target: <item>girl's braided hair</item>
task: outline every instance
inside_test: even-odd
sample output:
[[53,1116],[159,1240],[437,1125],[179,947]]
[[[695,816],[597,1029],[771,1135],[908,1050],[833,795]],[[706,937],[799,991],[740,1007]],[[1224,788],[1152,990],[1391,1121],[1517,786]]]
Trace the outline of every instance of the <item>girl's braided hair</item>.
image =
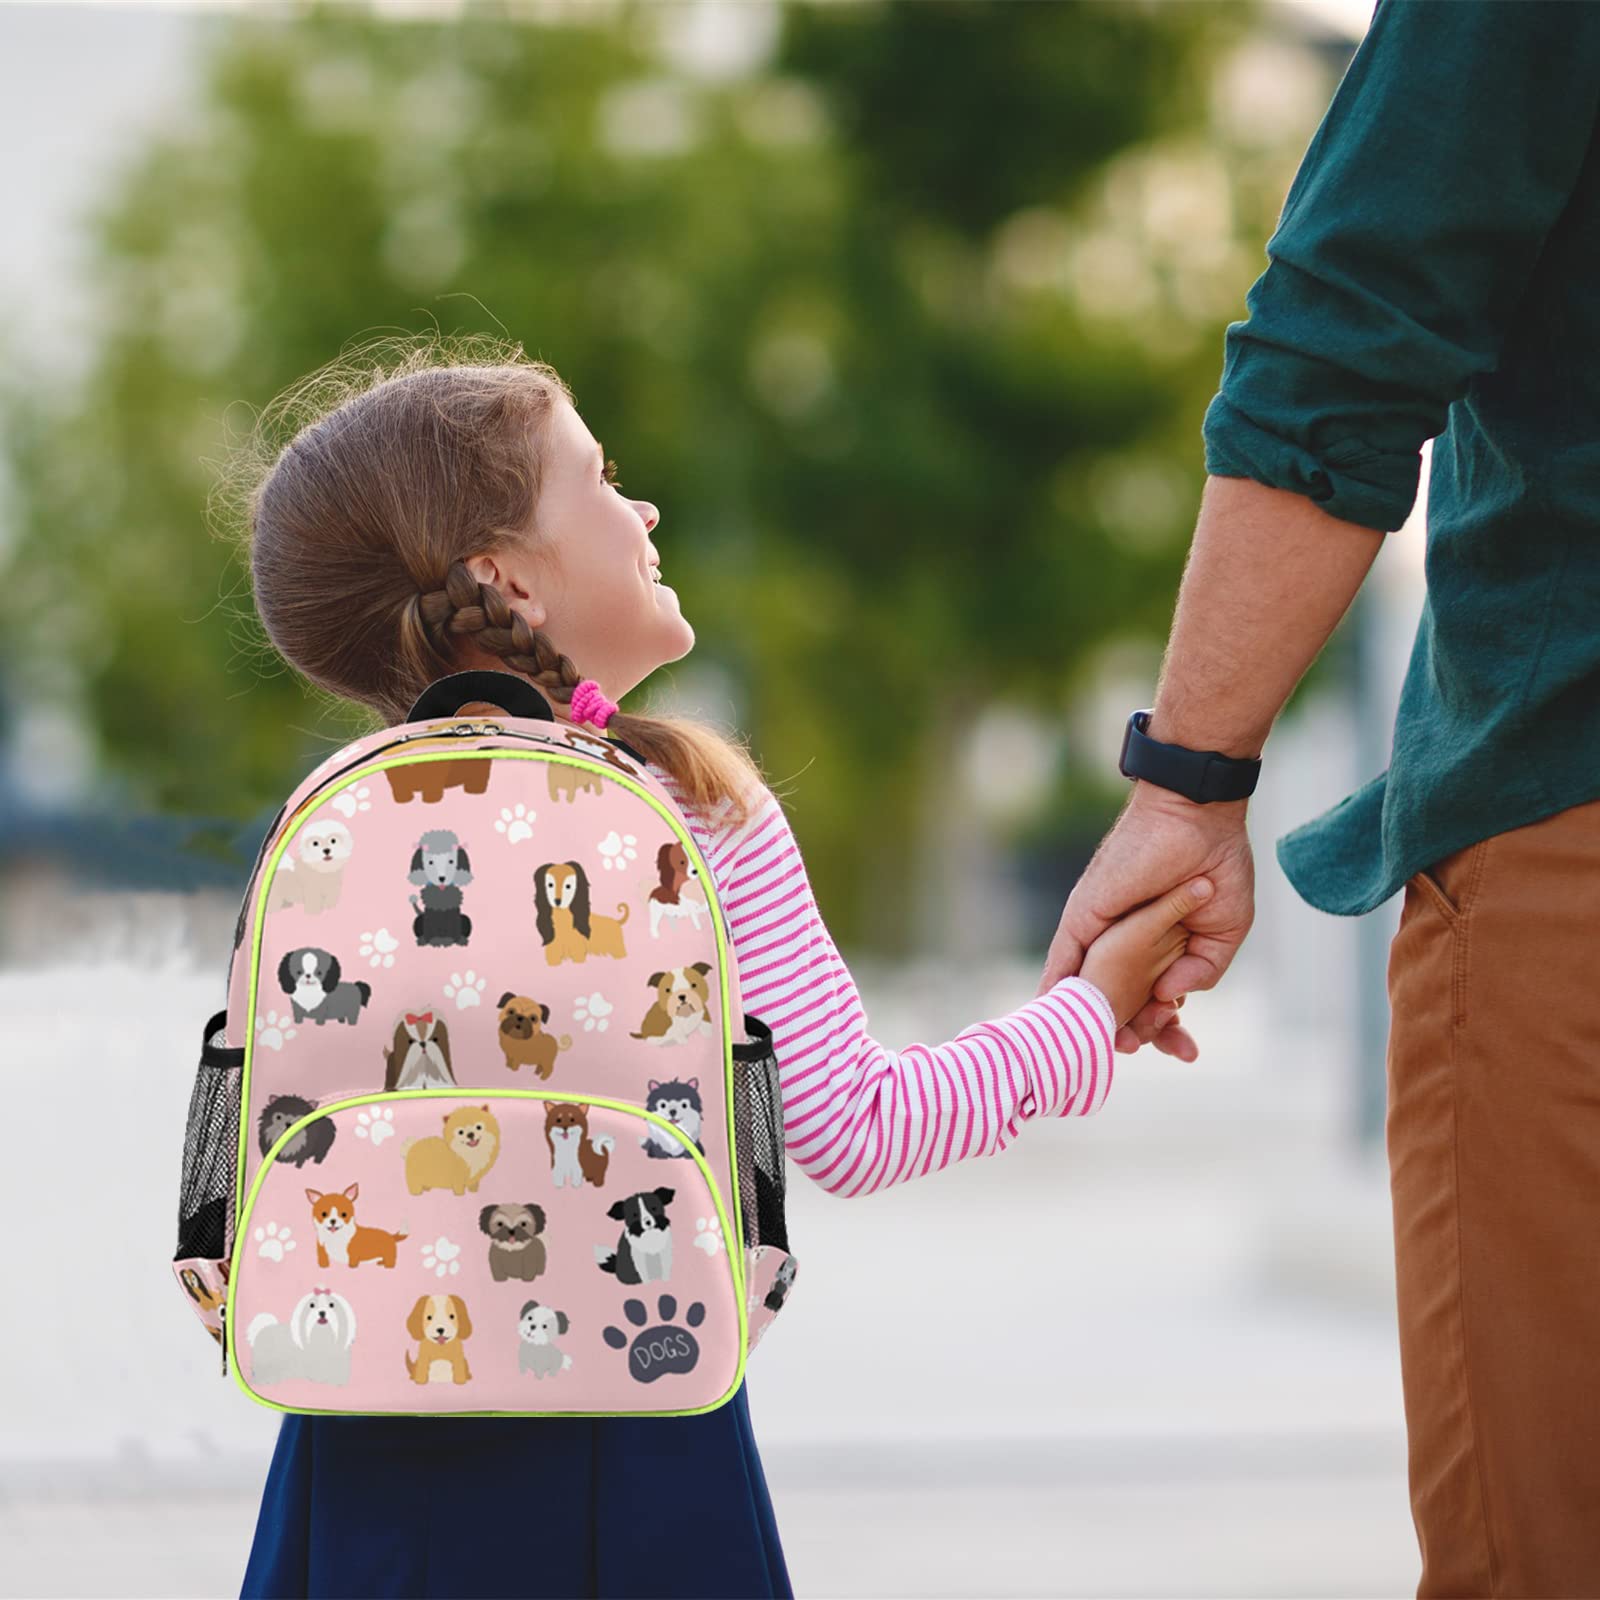
[[[474,578],[465,558],[519,545],[542,557],[535,525],[551,410],[572,392],[552,367],[491,336],[427,336],[378,339],[318,369],[271,402],[228,464],[221,488],[251,572],[256,608],[269,640],[286,661],[314,685],[373,713],[373,729],[401,722],[429,682],[461,669],[454,643],[461,635],[536,686],[564,721],[573,690],[586,673],[510,607],[500,591]],[[746,747],[698,720],[616,712],[605,727],[675,779],[686,802],[709,811],[726,802],[733,826],[747,821],[766,784]]]

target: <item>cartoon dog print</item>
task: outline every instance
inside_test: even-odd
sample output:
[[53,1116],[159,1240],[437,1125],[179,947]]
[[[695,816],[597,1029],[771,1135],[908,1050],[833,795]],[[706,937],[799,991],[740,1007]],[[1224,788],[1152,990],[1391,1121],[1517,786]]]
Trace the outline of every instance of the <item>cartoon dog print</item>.
[[[288,1129],[303,1118],[310,1116],[317,1108],[316,1102],[294,1094],[277,1094],[270,1097],[260,1112],[258,1123],[258,1141],[263,1157]],[[336,1131],[332,1117],[322,1117],[306,1124],[283,1145],[276,1158],[278,1164],[290,1163],[301,1168],[310,1160],[321,1164],[332,1147]]]
[[642,1022],[640,1029],[629,1036],[663,1046],[681,1044],[701,1031],[714,1029],[710,1014],[709,963],[702,961],[685,967],[671,968],[651,974],[647,982],[655,991],[655,997]]
[[383,1053],[386,1066],[384,1085],[385,1091],[451,1087],[455,1086],[447,1023],[430,1009],[420,1013],[403,1013],[396,1023],[392,1043]]
[[766,1309],[776,1314],[782,1309],[794,1282],[797,1270],[797,1260],[791,1256],[780,1263],[775,1272],[772,1283],[765,1296],[762,1303]]
[[676,1193],[671,1187],[659,1187],[653,1190],[636,1193],[614,1203],[608,1210],[607,1216],[624,1224],[616,1250],[595,1246],[596,1260],[602,1271],[615,1275],[619,1282],[631,1285],[670,1278],[672,1253],[670,1223],[666,1208]]
[[298,905],[308,913],[319,914],[337,906],[347,863],[352,853],[353,841],[349,830],[343,822],[328,818],[303,830],[281,857],[273,879],[272,909],[280,909]]
[[547,762],[549,797],[552,803],[558,803],[564,795],[570,804],[576,804],[578,793],[604,794],[604,780],[602,775],[586,768],[555,761]]
[[544,1030],[550,1016],[550,1007],[536,1000],[508,991],[499,998],[499,1040],[507,1068],[515,1072],[524,1064],[531,1064],[540,1079],[550,1079],[558,1053],[572,1048],[571,1034],[556,1036]]
[[296,1378],[334,1385],[349,1383],[352,1348],[356,1332],[356,1314],[347,1299],[324,1286],[316,1286],[297,1303],[286,1326],[268,1311],[253,1317],[245,1333],[250,1352],[251,1381],[256,1385],[269,1385]]
[[624,958],[626,954],[622,929],[629,916],[629,907],[620,901],[616,918],[591,913],[589,880],[582,866],[576,860],[542,865],[534,875],[536,890],[536,924],[550,966],[569,960],[580,963],[590,955]]
[[463,910],[463,887],[474,880],[467,851],[453,831],[429,830],[421,836],[410,863],[408,881],[421,887],[421,898],[414,894],[408,898],[416,914],[413,929],[418,946],[466,946],[473,923]]
[[649,1081],[646,1104],[647,1110],[671,1123],[683,1136],[683,1140],[654,1123],[639,1141],[648,1157],[693,1159],[685,1138],[703,1155],[706,1151],[700,1137],[703,1112],[697,1077],[684,1081]]
[[680,922],[687,917],[696,931],[700,928],[702,915],[709,917],[710,909],[698,871],[680,842],[673,840],[661,845],[657,853],[656,866],[659,881],[648,895],[651,937],[657,939],[663,919]]
[[[425,804],[438,804],[448,790],[459,789],[468,794],[483,794],[487,788],[492,760],[485,758],[454,761],[425,761],[392,765],[383,769],[394,800],[398,803],[407,803],[420,795]],[[444,748],[447,740],[430,735],[417,737],[411,748],[422,748],[433,742]],[[454,744],[457,736],[452,736],[447,743]]]
[[570,1321],[565,1312],[544,1306],[531,1299],[523,1307],[519,1315],[518,1327],[520,1343],[518,1368],[522,1372],[532,1372],[538,1379],[558,1374],[572,1366],[572,1357],[560,1349],[555,1340],[569,1332]]
[[287,953],[279,963],[278,975],[281,989],[291,997],[293,1020],[297,1023],[310,1019],[320,1026],[331,1020],[352,1025],[359,1021],[361,1010],[370,1000],[371,986],[363,980],[342,982],[340,962],[330,952],[316,947],[301,947]]
[[546,1214],[538,1204],[512,1204],[483,1206],[479,1216],[480,1229],[490,1240],[488,1257],[493,1281],[500,1282],[516,1279],[530,1282],[546,1271],[546,1248],[541,1236],[546,1226]]
[[404,1353],[407,1375],[417,1384],[449,1382],[459,1385],[468,1382],[471,1376],[464,1350],[464,1342],[472,1333],[472,1324],[464,1300],[453,1294],[424,1294],[417,1299],[406,1323],[407,1333],[420,1344],[416,1357]]
[[478,1190],[480,1182],[494,1164],[500,1150],[500,1126],[488,1105],[462,1107],[444,1116],[442,1134],[406,1140],[402,1143],[408,1188],[414,1196],[433,1188],[449,1188],[457,1196]]
[[626,760],[612,741],[603,737],[574,730],[569,732],[567,742],[574,752],[605,763],[627,776],[637,778],[639,774],[637,769]]
[[311,1204],[319,1267],[336,1264],[355,1268],[364,1261],[373,1260],[391,1270],[396,1264],[398,1243],[409,1237],[408,1232],[390,1232],[372,1227],[355,1225],[353,1204],[359,1193],[359,1184],[352,1183],[340,1193],[320,1192],[308,1187],[304,1192]]
[[609,1135],[590,1136],[588,1128],[588,1110],[583,1104],[551,1102],[546,1110],[546,1136],[550,1152],[555,1187],[581,1188],[586,1181],[596,1187],[603,1186],[615,1140]]

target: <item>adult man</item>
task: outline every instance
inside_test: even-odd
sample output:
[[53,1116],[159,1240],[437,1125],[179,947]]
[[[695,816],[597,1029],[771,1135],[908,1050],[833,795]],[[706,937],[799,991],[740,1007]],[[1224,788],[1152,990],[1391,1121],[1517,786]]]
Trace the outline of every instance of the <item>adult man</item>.
[[1415,500],[1421,443],[1436,435],[1428,507],[1427,597],[1399,707],[1389,771],[1279,842],[1279,861],[1304,899],[1335,914],[1363,914],[1404,888],[1403,918],[1390,954],[1389,1143],[1412,1505],[1423,1559],[1418,1595],[1600,1595],[1600,1031],[1592,964],[1600,917],[1600,6],[1530,0],[1382,0],[1292,183],[1244,322],[1229,326],[1221,385],[1204,421],[1208,481],[1145,746],[1132,734],[1133,795],[1065,907],[1040,989],[1072,971],[1107,920],[1203,871],[1216,886],[1181,957],[1118,1044],[1194,1057],[1173,998],[1217,983],[1251,925],[1254,886],[1242,798],[1207,800],[1185,751],[1221,752],[1205,782],[1243,796],[1275,716],[1355,595],[1386,533],[1400,527]]

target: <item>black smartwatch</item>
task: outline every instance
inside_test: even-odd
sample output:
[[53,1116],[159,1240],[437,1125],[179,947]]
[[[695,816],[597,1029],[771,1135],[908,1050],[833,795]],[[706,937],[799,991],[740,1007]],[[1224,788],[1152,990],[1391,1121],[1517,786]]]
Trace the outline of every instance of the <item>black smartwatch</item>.
[[1216,751],[1196,751],[1183,746],[1156,741],[1147,734],[1151,709],[1133,711],[1127,723],[1118,768],[1127,777],[1147,781],[1178,793],[1197,803],[1240,800],[1249,797],[1256,789],[1261,767],[1260,759],[1233,758]]

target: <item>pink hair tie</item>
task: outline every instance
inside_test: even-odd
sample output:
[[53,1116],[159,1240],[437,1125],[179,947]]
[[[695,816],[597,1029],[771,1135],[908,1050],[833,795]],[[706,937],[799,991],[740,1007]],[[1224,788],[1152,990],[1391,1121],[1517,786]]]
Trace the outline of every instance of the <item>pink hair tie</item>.
[[604,729],[607,720],[620,709],[616,704],[605,697],[597,681],[592,679],[583,679],[574,689],[569,702],[569,710],[572,721],[579,724],[587,722],[600,729]]

